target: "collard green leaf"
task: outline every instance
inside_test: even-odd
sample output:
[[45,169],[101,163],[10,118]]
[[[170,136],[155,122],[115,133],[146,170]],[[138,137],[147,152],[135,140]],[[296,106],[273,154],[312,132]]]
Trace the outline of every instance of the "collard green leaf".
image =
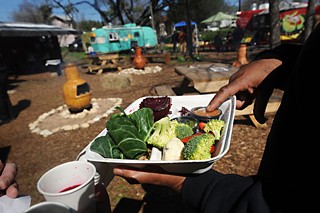
[[124,116],[117,116],[119,117],[110,118],[110,119],[107,123],[106,127],[108,132],[118,146],[119,142],[127,138],[134,138],[139,140],[143,140],[143,139],[139,132],[137,128],[134,124],[133,120],[128,117]]
[[[149,130],[150,121],[146,121],[150,118],[149,110],[143,110],[140,112],[133,112],[137,114],[132,116],[128,116],[123,114],[116,116],[111,116],[109,120],[106,125],[108,132],[118,147],[122,152],[126,158],[133,159],[138,159],[140,156],[149,154],[145,140],[145,135]],[[145,111],[148,114],[144,114]],[[142,126],[145,125],[145,127]]]
[[101,136],[96,138],[90,146],[91,151],[93,151],[101,155],[106,158],[121,159],[125,158],[124,157],[122,153],[117,146],[109,134],[104,135],[106,136]]
[[151,108],[142,108],[138,110],[128,116],[134,120],[134,124],[138,129],[139,132],[143,138],[144,141],[146,141],[148,137],[150,137],[152,127],[154,123],[154,119],[153,112]]

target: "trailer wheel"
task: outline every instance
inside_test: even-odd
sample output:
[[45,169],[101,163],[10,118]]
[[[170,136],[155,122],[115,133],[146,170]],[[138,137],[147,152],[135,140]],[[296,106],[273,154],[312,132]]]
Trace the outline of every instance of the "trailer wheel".
[[135,54],[135,52],[136,52],[134,47],[131,47],[130,52],[131,54]]
[[138,46],[138,42],[137,41],[133,41],[132,40],[131,45],[130,51],[133,53],[135,53],[135,47]]

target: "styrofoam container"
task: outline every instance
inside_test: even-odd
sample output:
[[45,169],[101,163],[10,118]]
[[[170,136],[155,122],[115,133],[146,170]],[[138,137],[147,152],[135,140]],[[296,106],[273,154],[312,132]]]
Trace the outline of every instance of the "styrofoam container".
[[[128,166],[145,170],[165,173],[196,174],[202,173],[210,169],[215,161],[217,161],[227,153],[229,149],[235,113],[235,103],[236,99],[234,95],[228,99],[218,108],[222,110],[222,113],[220,119],[224,120],[226,124],[223,130],[221,140],[216,144],[216,148],[212,158],[205,160],[188,160],[166,161],[161,160],[162,152],[156,148],[152,149],[150,160],[113,159],[105,158],[97,153],[90,150],[90,146],[94,139],[87,145],[85,149],[80,152],[77,158],[79,160],[89,161],[95,165],[98,171],[101,176],[108,176],[104,178],[107,185],[113,177],[112,169],[116,166],[122,165],[123,166]],[[184,107],[190,110],[194,107],[199,106],[207,106],[215,94],[207,94],[205,95],[172,96],[169,96],[172,100],[170,119],[177,117],[181,115],[179,111]],[[139,109],[139,105],[145,97],[141,97],[135,101],[124,110],[128,115]],[[95,137],[103,136],[107,133],[107,129],[103,129],[101,133]],[[156,97],[154,96],[146,96],[149,97]]]
[[95,212],[95,189],[94,178],[96,174],[96,167],[89,162],[74,161],[70,161],[56,166],[47,171],[46,173],[41,176],[37,183],[37,188],[39,192],[43,195],[46,201],[53,202],[59,202],[64,204],[68,206],[73,210],[77,212],[87,213],[91,213]]
[[44,202],[39,203],[34,205],[27,209],[24,213],[58,213],[56,212],[63,213],[70,213],[74,212],[71,208],[64,204],[59,202],[44,201]]

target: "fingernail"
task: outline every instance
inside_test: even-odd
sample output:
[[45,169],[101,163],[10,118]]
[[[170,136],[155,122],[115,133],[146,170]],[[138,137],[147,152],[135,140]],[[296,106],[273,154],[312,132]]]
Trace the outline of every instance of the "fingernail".
[[122,169],[114,168],[113,171],[114,174],[118,176],[123,176],[123,170]]
[[8,183],[7,178],[2,178],[0,181],[0,190],[2,190],[6,188],[7,186],[7,181]]

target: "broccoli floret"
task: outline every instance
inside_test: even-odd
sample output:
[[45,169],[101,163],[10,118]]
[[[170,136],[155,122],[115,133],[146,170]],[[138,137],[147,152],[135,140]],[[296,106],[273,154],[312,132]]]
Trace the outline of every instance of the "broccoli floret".
[[183,151],[183,156],[185,160],[203,160],[211,158],[211,155],[210,150],[215,141],[215,136],[210,133],[203,133],[205,134],[198,135],[191,138],[185,145]]
[[204,128],[204,131],[207,133],[212,132],[214,135],[216,140],[220,140],[221,136],[221,134],[222,130],[225,125],[225,122],[223,120],[213,119],[206,123],[206,124]]
[[185,138],[194,134],[192,127],[191,128],[188,124],[184,123],[181,123],[176,120],[172,120],[171,123],[172,128],[173,128],[176,135],[176,137],[180,139]]
[[154,146],[158,148],[163,148],[169,141],[175,137],[175,133],[171,125],[170,119],[167,115],[166,117],[162,118],[154,123],[152,127],[154,131],[151,135],[147,140],[147,143]]

